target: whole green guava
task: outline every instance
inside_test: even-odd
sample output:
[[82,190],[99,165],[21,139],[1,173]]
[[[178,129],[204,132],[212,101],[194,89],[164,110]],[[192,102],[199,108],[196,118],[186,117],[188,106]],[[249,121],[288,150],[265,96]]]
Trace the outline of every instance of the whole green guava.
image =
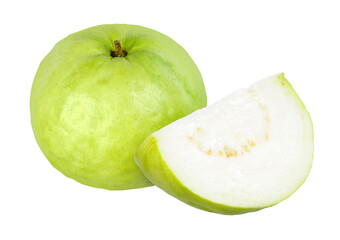
[[36,140],[44,154],[53,166],[65,175],[85,185],[112,190],[138,188],[153,185],[142,173],[134,161],[134,153],[147,136],[179,118],[183,117],[198,109],[205,107],[207,103],[205,89],[201,75],[196,65],[184,49],[170,38],[156,31],[139,26],[120,24],[94,26],[70,35],[56,44],[49,54],[42,61],[37,72],[32,86],[30,104],[32,126]]

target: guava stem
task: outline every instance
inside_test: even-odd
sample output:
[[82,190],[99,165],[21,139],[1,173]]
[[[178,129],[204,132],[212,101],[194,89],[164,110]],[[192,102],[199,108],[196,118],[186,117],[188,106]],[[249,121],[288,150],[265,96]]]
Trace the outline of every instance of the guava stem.
[[125,57],[126,55],[125,50],[124,52],[122,48],[119,40],[115,40],[114,42],[115,46],[115,55],[118,57]]

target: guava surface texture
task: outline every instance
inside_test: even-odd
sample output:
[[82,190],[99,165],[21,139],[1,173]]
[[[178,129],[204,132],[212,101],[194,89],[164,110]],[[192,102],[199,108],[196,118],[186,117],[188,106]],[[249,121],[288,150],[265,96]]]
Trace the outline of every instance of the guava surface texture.
[[32,86],[30,102],[31,122],[36,140],[43,153],[52,165],[66,176],[88,186],[113,190],[139,188],[153,185],[144,176],[134,161],[134,153],[149,134],[194,111],[206,106],[207,102],[203,80],[197,67],[186,51],[172,39],[156,31],[141,26],[120,24],[111,24],[92,27],[72,34],[57,43],[41,63],[37,72]]

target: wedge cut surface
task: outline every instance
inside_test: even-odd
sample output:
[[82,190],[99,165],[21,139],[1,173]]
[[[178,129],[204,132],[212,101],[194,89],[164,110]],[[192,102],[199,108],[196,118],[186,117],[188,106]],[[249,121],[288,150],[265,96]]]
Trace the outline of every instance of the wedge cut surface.
[[135,159],[142,172],[156,185],[175,197],[190,205],[208,211],[225,214],[238,214],[256,210],[271,206],[287,198],[298,189],[307,177],[312,166],[313,154],[313,128],[309,113],[288,81],[284,77],[282,73],[257,82],[249,88],[237,91],[211,106],[197,111],[188,116],[174,122],[149,136],[139,148],[135,155]]

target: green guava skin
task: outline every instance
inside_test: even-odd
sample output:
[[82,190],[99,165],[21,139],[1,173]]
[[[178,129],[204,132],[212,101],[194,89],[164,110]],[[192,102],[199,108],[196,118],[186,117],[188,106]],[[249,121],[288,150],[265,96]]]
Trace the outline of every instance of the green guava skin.
[[[250,207],[239,207],[231,206],[215,202],[198,195],[185,186],[176,176],[169,167],[163,157],[161,152],[158,147],[157,138],[151,134],[145,140],[137,150],[135,156],[135,161],[145,176],[157,186],[167,193],[187,204],[196,208],[210,212],[227,215],[234,215],[257,211],[275,205],[291,196],[304,183],[308,176],[308,173],[304,180],[300,185],[296,187],[295,191],[285,197],[278,202],[271,205],[261,206],[252,208]],[[284,76],[282,72],[278,77],[277,84],[280,84],[284,89],[287,96],[289,96],[295,100],[296,104],[301,110],[301,112],[306,113],[305,124],[306,129],[312,129],[312,134],[311,138],[314,142],[313,124],[310,115],[305,106],[289,82]],[[312,165],[310,165],[309,172],[311,171]],[[311,156],[313,159],[313,151]]]
[[[196,65],[184,49],[170,38],[156,31],[136,25],[113,24],[93,27],[70,35],[56,44],[49,54],[42,61],[37,72],[32,86],[30,102],[31,122],[36,141],[46,157],[53,166],[65,175],[85,185],[112,190],[118,190],[147,187],[153,185],[142,173],[134,161],[134,155],[138,147],[149,134],[194,111],[206,106],[207,100],[202,77]],[[123,57],[112,57],[110,52],[115,51],[114,40],[119,40],[127,56]]]

